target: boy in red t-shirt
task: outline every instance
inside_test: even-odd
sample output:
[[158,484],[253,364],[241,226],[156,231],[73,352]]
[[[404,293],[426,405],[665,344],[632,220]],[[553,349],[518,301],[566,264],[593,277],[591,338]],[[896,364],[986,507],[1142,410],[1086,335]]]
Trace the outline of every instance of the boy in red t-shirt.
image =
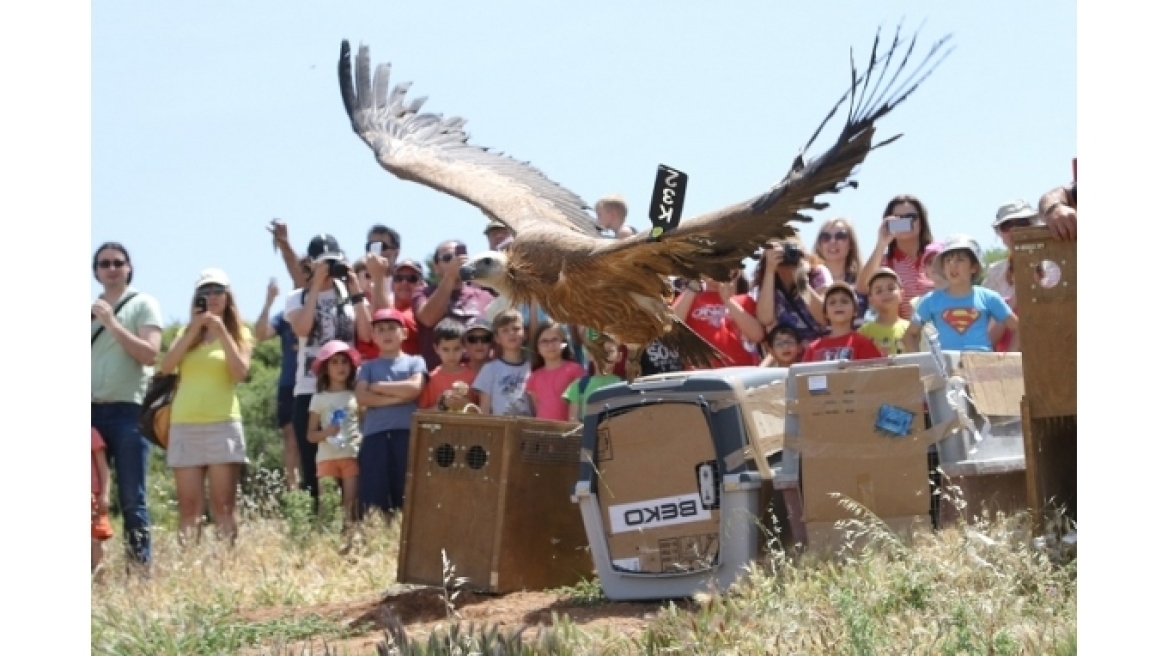
[[[444,410],[463,410],[468,403],[478,404],[478,394],[471,388],[477,372],[462,362],[465,351],[463,340],[466,329],[464,325],[452,319],[444,319],[435,326],[433,346],[440,359],[440,365],[430,372],[427,383],[418,399],[418,409],[423,410],[433,409]],[[458,383],[465,383],[464,389]]]
[[722,283],[706,278],[701,282],[685,289],[674,301],[673,310],[695,332],[724,354],[731,361],[721,366],[754,366],[760,363],[756,345],[765,339],[764,328],[755,316],[755,302],[748,294],[735,295],[736,280],[741,271],[737,270],[732,282]]
[[850,284],[842,281],[837,281],[827,287],[823,296],[824,301],[824,313],[830,327],[830,334],[810,343],[804,355],[803,362],[876,359],[884,357],[881,351],[872,340],[854,330],[854,322],[859,306],[855,292]]
[[106,455],[106,445],[97,430],[91,426],[91,574],[97,570],[103,558],[105,541],[111,538],[113,533],[108,514],[109,502],[110,473]]

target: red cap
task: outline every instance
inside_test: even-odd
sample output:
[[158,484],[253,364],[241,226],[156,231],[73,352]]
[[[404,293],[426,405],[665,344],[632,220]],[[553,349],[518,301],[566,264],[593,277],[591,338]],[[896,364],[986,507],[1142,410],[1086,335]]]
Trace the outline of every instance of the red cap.
[[399,311],[393,308],[383,308],[375,312],[371,319],[371,323],[375,323],[387,321],[394,321],[405,327],[406,323],[404,315]]

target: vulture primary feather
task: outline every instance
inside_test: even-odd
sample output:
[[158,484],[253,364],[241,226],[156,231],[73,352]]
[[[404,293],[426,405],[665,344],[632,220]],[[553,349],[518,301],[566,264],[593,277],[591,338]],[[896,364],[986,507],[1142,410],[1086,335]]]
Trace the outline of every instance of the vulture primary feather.
[[[905,100],[949,53],[947,36],[934,43],[911,71],[908,64],[916,46],[916,35],[906,41],[897,29],[887,50],[881,53],[879,32],[863,72],[852,63],[851,84],[799,152],[786,176],[754,198],[687,220],[658,238],[645,231],[623,240],[604,238],[584,199],[552,181],[532,165],[469,143],[464,119],[420,112],[425,97],[406,102],[409,83],[389,87],[390,64],[381,64],[371,71],[368,50],[363,44],[356,55],[355,75],[348,41],[342,41],[338,70],[343,104],[354,132],[369,146],[382,167],[399,178],[419,183],[463,200],[510,227],[516,236],[505,251],[484,253],[469,259],[460,270],[461,278],[492,287],[516,303],[537,303],[553,320],[592,328],[629,347],[629,363],[654,339],[677,351],[688,366],[713,366],[725,357],[688,327],[671,311],[668,275],[729,281],[731,272],[767,242],[795,234],[791,221],[810,222],[804,212],[828,207],[819,197],[856,186],[852,176],[869,152],[898,139],[899,134],[875,143],[875,123]],[[822,154],[809,159],[805,153],[846,100],[848,112],[839,136]]]

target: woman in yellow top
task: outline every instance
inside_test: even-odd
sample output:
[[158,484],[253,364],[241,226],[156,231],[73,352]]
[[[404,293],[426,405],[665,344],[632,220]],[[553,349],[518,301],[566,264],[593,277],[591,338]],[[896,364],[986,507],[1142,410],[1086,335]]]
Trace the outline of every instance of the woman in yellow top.
[[176,371],[180,375],[178,390],[172,405],[167,464],[174,472],[178,499],[180,539],[183,543],[192,531],[197,542],[200,532],[199,521],[204,512],[204,494],[209,479],[211,512],[219,537],[234,543],[236,532],[235,510],[237,485],[242,465],[247,461],[240,406],[235,390],[236,384],[244,381],[248,373],[253,343],[251,333],[243,322],[230,290],[227,275],[219,269],[206,269],[198,278],[190,323],[180,331],[159,368],[164,374]]

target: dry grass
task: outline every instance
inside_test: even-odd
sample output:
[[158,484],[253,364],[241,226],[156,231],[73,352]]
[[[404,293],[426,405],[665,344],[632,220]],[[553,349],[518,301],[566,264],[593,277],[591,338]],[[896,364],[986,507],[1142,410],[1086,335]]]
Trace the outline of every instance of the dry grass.
[[[562,619],[538,633],[529,630],[522,639],[452,624],[448,630],[411,646],[389,634],[379,653],[734,654],[1073,654],[1076,650],[1076,560],[1058,563],[1028,540],[1024,517],[993,519],[921,536],[906,546],[863,512],[851,526],[867,546],[850,549],[836,557],[806,556],[794,561],[780,551],[753,567],[740,584],[723,595],[703,598],[696,612],[670,605],[634,640],[583,629]],[[237,547],[231,551],[209,540],[183,554],[171,533],[163,528],[156,538],[156,564],[152,580],[142,582],[125,577],[122,556],[113,552],[104,578],[93,585],[91,651],[100,654],[292,654],[313,638],[318,654],[322,639],[337,641],[360,627],[346,627],[340,619],[345,606],[376,599],[395,582],[398,525],[366,527],[366,543],[343,556],[338,527],[331,519],[314,524],[298,494],[278,504],[266,493],[249,502]],[[600,590],[593,582],[572,593],[602,603]],[[304,607],[316,607],[315,613],[291,612]],[[326,496],[326,518],[333,502]]]

